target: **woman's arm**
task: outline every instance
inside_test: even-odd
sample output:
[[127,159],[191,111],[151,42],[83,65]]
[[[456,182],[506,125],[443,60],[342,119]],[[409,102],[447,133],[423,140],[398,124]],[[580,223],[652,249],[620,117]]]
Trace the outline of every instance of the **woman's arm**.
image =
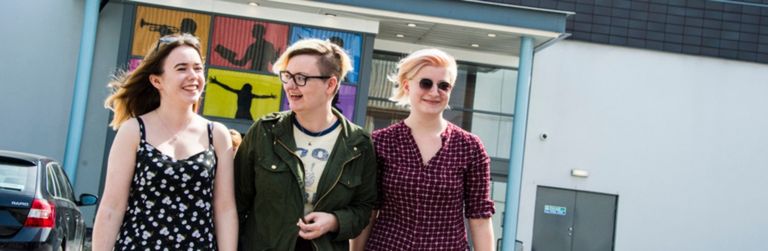
[[226,127],[219,123],[214,123],[214,140],[213,140],[217,158],[217,167],[214,185],[214,222],[218,249],[224,251],[235,251],[237,248],[238,234],[238,221],[234,195],[234,183],[233,154],[231,137]]
[[350,251],[365,251],[365,245],[370,234],[372,227],[375,223],[378,215],[378,210],[373,210],[370,218],[369,223],[366,227],[356,238],[350,240]]
[[495,212],[494,203],[490,197],[490,158],[480,140],[477,136],[471,135],[474,142],[474,148],[471,152],[476,153],[470,161],[465,178],[465,213],[467,218],[469,218],[469,226],[474,250],[481,251],[488,251],[495,250],[495,243],[491,217]]
[[104,189],[101,200],[95,220],[93,232],[93,241],[92,250],[97,251],[101,251],[112,250],[115,242],[126,211],[127,203],[136,162],[136,152],[140,138],[138,123],[135,119],[130,119],[122,124],[116,135],[111,148],[108,160],[108,167]]
[[489,251],[496,250],[495,245],[496,242],[494,238],[492,218],[478,218],[476,219],[469,219],[469,225],[471,237],[473,245],[473,250],[480,251]]

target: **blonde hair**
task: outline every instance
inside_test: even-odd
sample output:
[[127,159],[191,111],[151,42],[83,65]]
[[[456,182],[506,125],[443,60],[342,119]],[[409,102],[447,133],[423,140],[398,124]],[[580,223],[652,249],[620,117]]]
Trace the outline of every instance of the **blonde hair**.
[[396,87],[393,90],[393,95],[388,99],[397,103],[397,105],[406,106],[410,104],[405,86],[408,80],[412,79],[424,66],[444,67],[447,69],[450,78],[449,81],[452,85],[455,83],[457,76],[457,64],[455,58],[442,50],[432,48],[423,49],[413,52],[404,58],[400,60],[397,66],[398,73],[388,76],[388,80],[396,83]]
[[240,133],[234,129],[230,129],[228,130],[231,136],[232,141],[233,149],[237,149],[240,145],[242,142],[242,137]]
[[352,70],[352,66],[350,58],[343,48],[327,40],[313,39],[304,39],[296,42],[286,49],[286,50],[277,60],[273,66],[273,72],[276,74],[286,69],[290,59],[299,55],[314,55],[319,56],[317,65],[322,75],[330,75],[338,77],[338,83],[336,87],[336,92],[338,92],[341,83],[348,72]]
[[[159,107],[160,103],[160,93],[151,83],[149,79],[150,75],[162,75],[164,62],[173,49],[182,46],[189,46],[195,49],[201,57],[203,59],[200,49],[200,44],[198,38],[189,34],[175,34],[162,37],[150,49],[148,55],[146,55],[137,68],[133,72],[121,71],[117,72],[108,85],[112,90],[112,94],[105,99],[105,108],[112,110],[115,113],[110,125],[114,130],[118,129],[122,123],[131,118],[145,114]],[[199,100],[193,104],[192,109],[196,111],[199,104]]]

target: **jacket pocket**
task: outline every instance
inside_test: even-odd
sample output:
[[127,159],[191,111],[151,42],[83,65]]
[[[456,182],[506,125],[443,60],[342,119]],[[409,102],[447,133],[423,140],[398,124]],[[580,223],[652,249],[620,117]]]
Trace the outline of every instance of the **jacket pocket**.
[[348,172],[344,174],[343,174],[339,181],[340,184],[350,189],[353,189],[357,187],[362,184],[361,178],[359,174],[353,174]]
[[296,188],[297,184],[292,172],[290,170],[288,164],[280,162],[264,160],[260,160],[257,166],[255,181],[256,189],[259,197],[270,200],[277,200],[287,202],[288,196]]

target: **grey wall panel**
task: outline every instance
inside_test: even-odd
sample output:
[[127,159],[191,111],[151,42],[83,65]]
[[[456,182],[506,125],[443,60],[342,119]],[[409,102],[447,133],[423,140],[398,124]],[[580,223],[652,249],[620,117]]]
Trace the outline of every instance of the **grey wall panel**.
[[82,26],[84,1],[76,0],[39,0],[35,1],[4,1],[0,13],[0,34],[4,34],[0,50],[0,75],[2,79],[0,83],[0,134],[0,149],[31,152],[63,160],[69,115],[74,83],[77,58]]

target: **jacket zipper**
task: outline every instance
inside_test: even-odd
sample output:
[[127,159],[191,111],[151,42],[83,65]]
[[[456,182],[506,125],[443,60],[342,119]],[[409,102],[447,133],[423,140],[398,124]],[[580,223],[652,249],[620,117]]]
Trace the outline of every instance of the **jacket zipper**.
[[[362,155],[360,154],[354,156],[350,159],[346,161],[342,164],[341,169],[332,187],[322,196],[318,199],[317,203],[313,206],[312,211],[315,211],[316,208],[320,203],[335,187],[338,183],[343,172],[346,166],[350,161],[354,160],[360,156]],[[312,240],[309,242],[311,242],[314,248],[314,250],[319,250],[319,248],[316,243]]]
[[[340,171],[332,187],[322,196],[318,199],[317,203],[313,206],[312,211],[315,211],[316,208],[320,203],[335,187],[340,179],[347,164],[353,160],[354,160],[362,155],[358,154],[343,163]],[[282,141],[278,140],[275,140],[283,147],[295,157],[299,160],[299,164],[302,168],[302,175],[304,174],[303,165],[301,161],[300,157],[290,150]],[[313,241],[315,240],[310,240],[310,243],[312,243],[314,250],[319,250],[319,248],[315,242]],[[303,199],[303,194],[302,197]]]
[[[276,140],[277,142],[293,156],[298,160],[299,165],[301,168],[302,176],[304,176],[304,172],[305,172],[301,158],[292,151],[291,151],[289,147],[285,145],[282,141],[278,140]],[[301,206],[306,203],[305,199],[304,194],[301,194],[303,204]],[[302,180],[300,184],[302,186],[304,186],[304,180],[303,182],[304,177],[302,177]],[[303,209],[300,210],[302,210],[302,214],[300,216],[303,220]],[[299,238],[298,233],[297,234],[297,238]],[[316,247],[315,250],[319,250]],[[304,191],[302,190],[302,192],[306,192]]]

